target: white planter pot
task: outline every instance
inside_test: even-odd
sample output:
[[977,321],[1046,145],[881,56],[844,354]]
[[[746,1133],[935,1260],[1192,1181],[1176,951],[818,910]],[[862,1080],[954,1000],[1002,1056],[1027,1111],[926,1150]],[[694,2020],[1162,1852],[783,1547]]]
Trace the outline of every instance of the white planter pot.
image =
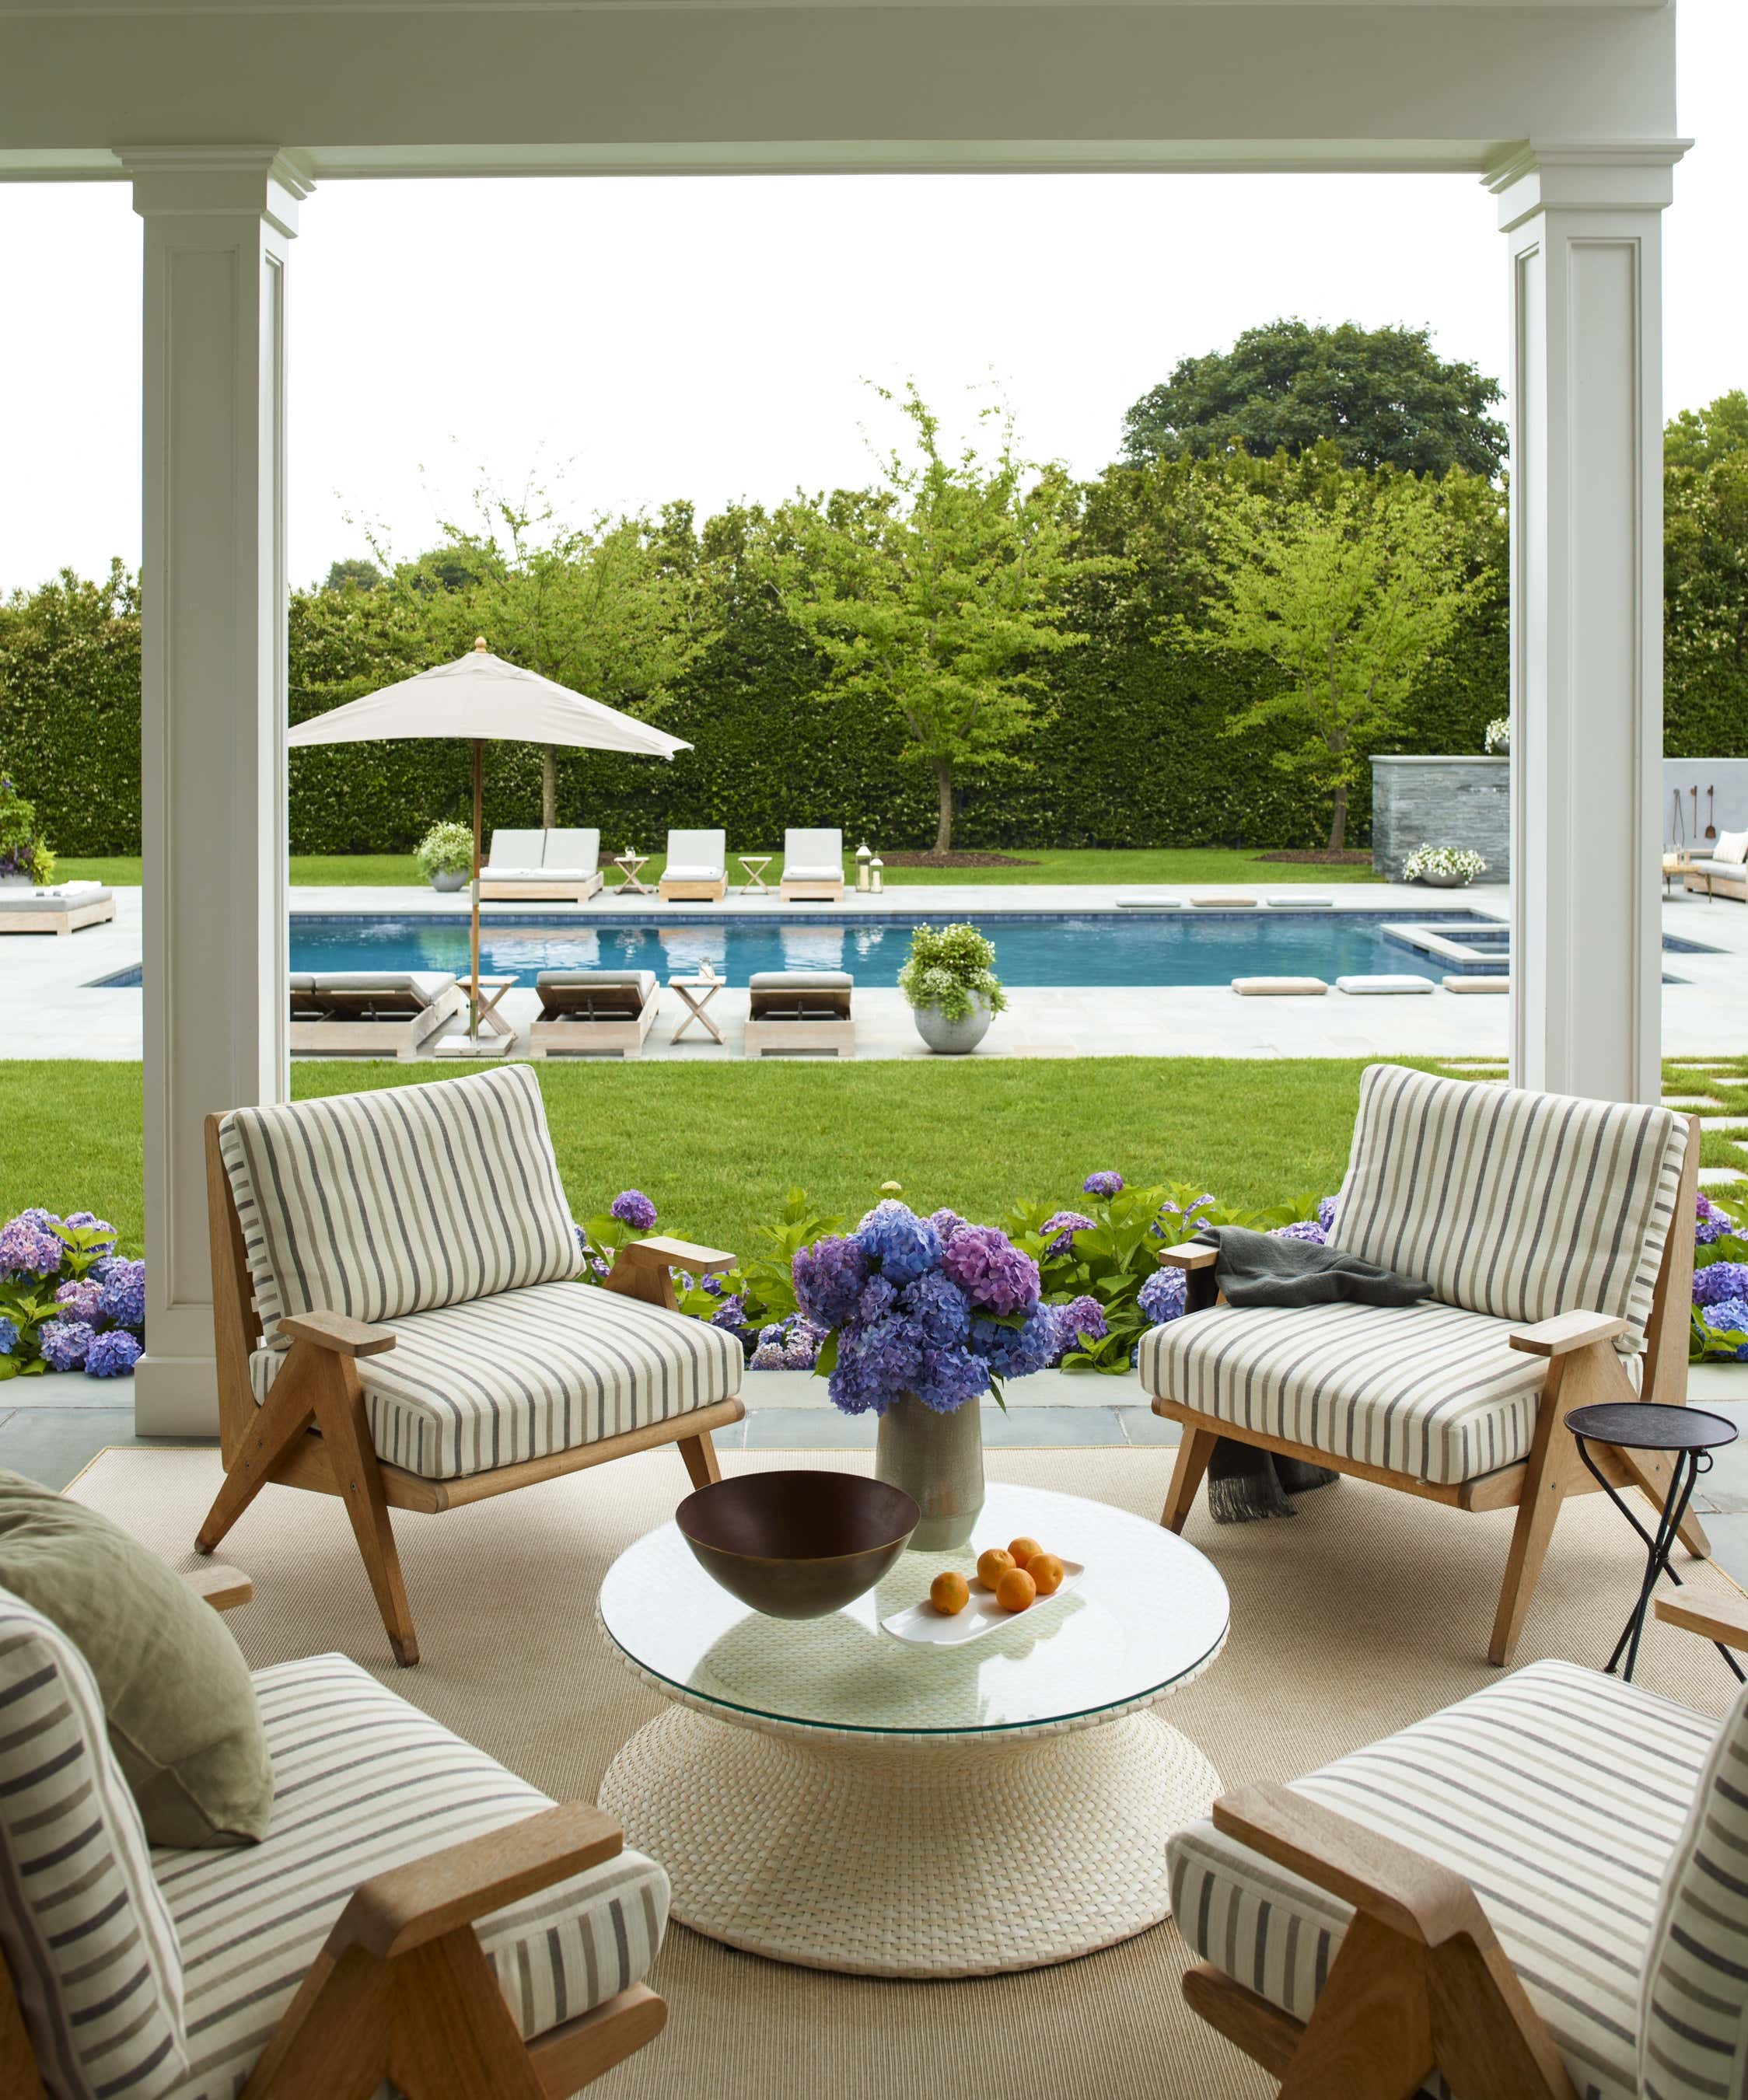
[[1454,873],[1432,873],[1428,872],[1417,879],[1427,886],[1445,889],[1467,886],[1470,878],[1463,875]]
[[966,1054],[974,1049],[986,1035],[994,1017],[982,995],[973,994],[973,1012],[963,1020],[947,1020],[936,1006],[912,1007],[913,1017],[920,1035],[932,1052],[940,1054]]
[[466,871],[440,871],[430,876],[430,885],[435,890],[446,893],[457,893],[466,887],[470,879]]

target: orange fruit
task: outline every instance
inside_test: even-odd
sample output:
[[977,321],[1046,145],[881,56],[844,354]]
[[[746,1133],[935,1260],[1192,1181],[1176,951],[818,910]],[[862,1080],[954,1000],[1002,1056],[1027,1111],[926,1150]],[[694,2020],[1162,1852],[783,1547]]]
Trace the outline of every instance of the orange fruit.
[[1012,1555],[1000,1548],[990,1548],[980,1555],[977,1565],[978,1578],[982,1586],[991,1591],[995,1591],[1003,1577],[1015,1568],[1015,1563]]
[[1033,1557],[1028,1564],[1026,1571],[1035,1584],[1038,1595],[1046,1596],[1052,1595],[1059,1588],[1064,1577],[1064,1568],[1061,1559],[1053,1554],[1040,1551]]
[[1029,1572],[1024,1568],[1013,1568],[1002,1575],[996,1590],[997,1602],[1006,1612],[1018,1612],[1028,1608],[1038,1594],[1037,1586]]
[[944,1616],[953,1616],[962,1611],[969,1601],[969,1590],[965,1577],[956,1571],[947,1571],[937,1576],[932,1582],[929,1595],[931,1602],[937,1612]]
[[1041,1550],[1038,1542],[1028,1537],[1021,1537],[1010,1542],[1008,1551],[1015,1565],[1022,1569],[1026,1568],[1032,1560]]

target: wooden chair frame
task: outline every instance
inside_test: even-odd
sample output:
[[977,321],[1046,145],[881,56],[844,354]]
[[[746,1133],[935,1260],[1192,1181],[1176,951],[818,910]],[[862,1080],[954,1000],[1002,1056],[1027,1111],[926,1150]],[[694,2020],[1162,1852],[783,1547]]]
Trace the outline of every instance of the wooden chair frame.
[[661,1004],[661,989],[658,982],[640,1004],[632,986],[554,986],[542,990],[542,1013],[529,1026],[530,1055],[536,1060],[554,1056],[616,1053],[623,1059],[639,1059]]
[[838,1057],[854,1057],[857,1049],[852,988],[753,988],[749,990],[748,1017],[744,1030],[744,1055],[757,1059],[770,1051],[827,1052]]
[[[393,1332],[321,1309],[280,1322],[293,1343],[264,1401],[256,1405],[249,1379],[249,1357],[261,1341],[244,1240],[219,1144],[220,1116],[209,1115],[205,1126],[207,1185],[222,1454],[227,1476],[195,1541],[196,1552],[210,1555],[263,1487],[275,1484],[338,1496],[343,1500],[396,1661],[410,1666],[420,1653],[389,1515],[391,1508],[435,1515],[667,1443],[676,1443],[695,1489],[721,1478],[711,1432],[744,1418],[744,1406],[738,1396],[572,1449],[453,1479],[432,1480],[381,1460],[371,1439],[357,1361],[393,1348]],[[669,1267],[697,1274],[733,1268],[732,1254],[656,1237],[629,1244],[618,1255],[603,1287],[672,1310],[677,1305]]]
[[[1282,2100],[1406,2100],[1436,2069],[1462,2100],[1576,2100],[1562,2059],[1468,1882],[1454,1872],[1285,1786],[1247,1788],[1213,1804],[1215,1828],[1353,1907],[1356,1913],[1309,2020],[1302,2023],[1209,1963],[1192,1967],[1183,1978],[1182,1994],[1192,2010],[1280,2080]],[[1655,1604],[1658,1618],[1733,1648],[1748,1649],[1748,1600],[1663,1599]]]
[[[389,1003],[393,995],[377,992],[291,994],[294,1016],[289,1022],[289,1048],[293,1054],[392,1056],[402,1061],[417,1061],[430,1053],[435,1041],[458,1017],[465,1021],[469,1008],[466,985],[452,982],[425,1005],[408,1003],[406,1010],[396,1017],[347,1011],[347,1006],[368,1008],[372,1000]],[[301,997],[311,1005],[324,1002],[331,1010],[320,1017],[296,1017],[295,1009]]]
[[[1690,1117],[1688,1142],[1647,1326],[1642,1388],[1635,1391],[1613,1343],[1627,1323],[1585,1312],[1569,1312],[1512,1332],[1511,1347],[1550,1360],[1530,1452],[1512,1465],[1461,1483],[1435,1483],[1210,1415],[1169,1397],[1154,1397],[1153,1412],[1182,1424],[1184,1432],[1161,1520],[1168,1529],[1181,1533],[1218,1440],[1228,1438],[1465,1511],[1517,1510],[1488,1652],[1489,1662],[1503,1667],[1515,1651],[1562,1504],[1569,1497],[1599,1491],[1564,1423],[1573,1409],[1604,1402],[1685,1403],[1693,1246],[1689,1221],[1694,1214],[1700,1149],[1699,1123]],[[1615,1487],[1640,1489],[1660,1511],[1674,1462],[1671,1455],[1591,1445],[1591,1455]],[[1160,1252],[1159,1261],[1185,1272],[1187,1315],[1215,1304],[1216,1249],[1190,1242]],[[1697,1518],[1689,1512],[1679,1534],[1692,1556],[1709,1558],[1709,1541]]]
[[[412,2100],[563,2100],[653,2039],[666,2023],[666,2002],[644,1985],[633,1986],[590,2011],[524,2043],[474,1928],[479,1918],[620,1854],[622,1830],[598,1808],[568,1802],[373,1877],[355,1889],[245,2086],[243,2100],[367,2100],[386,2077]],[[46,2090],[5,1960],[0,1957],[0,2090],[11,2100],[46,2100]],[[218,1610],[249,1601],[253,1588],[236,1570],[215,1568],[188,1578]]]

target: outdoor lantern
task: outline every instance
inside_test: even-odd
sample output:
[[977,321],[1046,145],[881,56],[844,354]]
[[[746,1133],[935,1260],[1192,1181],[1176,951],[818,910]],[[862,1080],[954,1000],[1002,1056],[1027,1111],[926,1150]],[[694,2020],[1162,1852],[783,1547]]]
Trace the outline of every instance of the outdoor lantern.
[[858,864],[857,886],[859,891],[867,892],[871,886],[870,867],[871,849],[864,841],[857,849],[856,857]]
[[878,893],[883,891],[883,861],[876,855],[870,861],[867,871],[869,876],[869,886],[874,893]]

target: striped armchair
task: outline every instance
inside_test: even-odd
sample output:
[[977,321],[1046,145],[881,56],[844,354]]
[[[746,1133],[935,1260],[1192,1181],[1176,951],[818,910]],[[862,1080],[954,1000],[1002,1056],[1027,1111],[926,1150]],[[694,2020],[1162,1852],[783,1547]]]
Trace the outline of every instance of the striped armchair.
[[741,1418],[742,1351],[737,1337],[677,1312],[670,1271],[713,1272],[733,1267],[732,1255],[660,1238],[624,1248],[601,1290],[577,1284],[582,1260],[532,1068],[514,1064],[457,1079],[235,1112],[207,1119],[208,1188],[224,1481],[195,1543],[210,1554],[264,1486],[275,1483],[343,1497],[397,1661],[417,1662],[418,1646],[387,1513],[391,1507],[435,1514],[664,1442],[677,1442],[694,1486],[719,1477],[710,1432]]
[[[1740,1694],[1722,1723],[1610,1676],[1550,1660],[1528,1667],[1418,1724],[1287,1786],[1252,1786],[1215,1802],[1211,1818],[1179,1832],[1168,1846],[1174,1915],[1199,1961],[1182,1983],[1190,2007],[1304,2100],[1394,2100],[1416,2091],[1547,2100],[1712,2100],[1742,2093],[1748,2071],[1748,1692]],[[1708,1599],[1703,1613],[1680,1604],[1659,1613],[1737,1647],[1748,1646],[1748,1609]]]
[[[1362,1075],[1359,1112],[1330,1244],[1430,1282],[1432,1296],[1405,1308],[1338,1303],[1308,1308],[1236,1308],[1214,1302],[1214,1249],[1191,1244],[1164,1251],[1160,1260],[1187,1271],[1186,1314],[1141,1338],[1138,1369],[1158,1413],[1185,1427],[1163,1522],[1180,1530],[1218,1444],[1225,1438],[1470,1511],[1518,1510],[1488,1657],[1503,1665],[1513,1653],[1563,1499],[1597,1489],[1562,1420],[1576,1406],[1611,1401],[1684,1401],[1698,1143],[1697,1125],[1664,1108],[1610,1104],[1440,1079],[1380,1065]],[[1592,1447],[1616,1486],[1640,1485],[1660,1507],[1671,1462],[1655,1454]],[[1709,1551],[1703,1529],[1690,1514],[1680,1534],[1693,1554]]]

